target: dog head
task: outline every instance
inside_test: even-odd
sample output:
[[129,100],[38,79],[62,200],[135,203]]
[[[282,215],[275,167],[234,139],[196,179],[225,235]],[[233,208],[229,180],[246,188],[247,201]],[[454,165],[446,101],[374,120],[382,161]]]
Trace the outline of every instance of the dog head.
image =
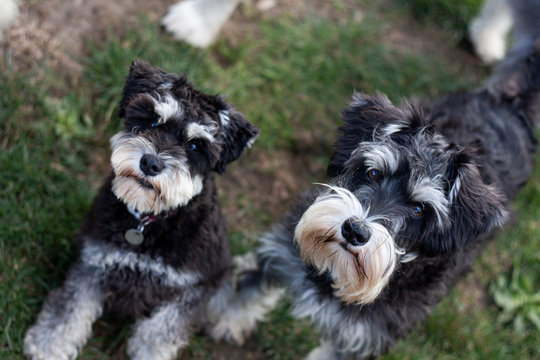
[[296,227],[295,240],[299,246],[302,259],[310,263],[322,272],[329,272],[333,281],[334,293],[346,303],[366,304],[374,301],[387,284],[400,262],[414,261],[415,256],[437,256],[459,251],[480,234],[503,222],[506,216],[502,198],[495,188],[484,182],[474,160],[474,151],[449,143],[426,124],[420,111],[407,104],[397,108],[382,94],[374,96],[356,95],[343,114],[344,123],[328,168],[330,182],[305,212]]
[[150,213],[157,214],[185,205],[202,191],[205,178],[211,170],[223,174],[227,164],[239,157],[245,148],[251,146],[258,134],[258,130],[244,118],[242,114],[223,101],[223,97],[207,95],[194,89],[185,77],[165,72],[142,61],[137,60],[132,63],[120,104],[119,115],[124,121],[124,128],[110,139],[112,151],[111,160],[114,173],[113,186],[113,193],[129,207],[141,213]]

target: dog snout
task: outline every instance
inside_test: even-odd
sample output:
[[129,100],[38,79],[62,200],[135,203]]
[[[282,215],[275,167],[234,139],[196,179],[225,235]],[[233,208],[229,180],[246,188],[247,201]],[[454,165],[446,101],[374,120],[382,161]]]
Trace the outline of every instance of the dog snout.
[[363,245],[368,242],[371,235],[369,230],[366,225],[357,218],[352,217],[346,220],[343,224],[341,228],[341,232],[344,239],[350,244],[354,246],[359,246]]
[[150,154],[145,154],[141,159],[139,164],[140,168],[145,175],[150,176],[154,176],[160,173],[165,167],[163,163],[157,156]]

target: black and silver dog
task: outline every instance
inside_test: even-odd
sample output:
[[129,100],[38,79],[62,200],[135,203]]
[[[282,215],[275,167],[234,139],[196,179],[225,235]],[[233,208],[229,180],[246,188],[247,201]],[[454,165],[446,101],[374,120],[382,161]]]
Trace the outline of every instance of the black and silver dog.
[[536,33],[520,34],[530,38],[519,42],[483,89],[452,94],[435,101],[395,106],[382,94],[371,96],[357,93],[343,113],[343,122],[328,169],[329,181],[302,196],[290,211],[274,229],[263,237],[256,251],[257,268],[245,272],[228,312],[214,330],[221,337],[242,341],[244,335],[262,315],[281,287],[290,294],[294,316],[308,318],[321,336],[321,345],[308,355],[308,359],[368,359],[380,355],[422,321],[468,269],[494,227],[501,226],[507,219],[511,201],[530,176],[536,151],[534,128],[538,123],[540,88],[540,50],[538,16],[527,15],[522,18],[533,19]]
[[226,236],[225,222],[221,212],[211,171],[223,173],[227,164],[237,158],[256,138],[258,130],[219,96],[210,96],[194,89],[187,79],[151,66],[141,61],[134,61],[124,88],[119,114],[124,120],[124,129],[111,138],[113,173],[103,185],[79,234],[80,252],[63,286],[50,294],[34,326],[28,330],[24,343],[24,354],[31,359],[74,359],[91,334],[92,323],[105,312],[138,319],[133,336],[129,339],[127,350],[132,359],[172,359],[187,342],[190,331],[202,322],[208,321],[221,310],[230,287],[232,263]]

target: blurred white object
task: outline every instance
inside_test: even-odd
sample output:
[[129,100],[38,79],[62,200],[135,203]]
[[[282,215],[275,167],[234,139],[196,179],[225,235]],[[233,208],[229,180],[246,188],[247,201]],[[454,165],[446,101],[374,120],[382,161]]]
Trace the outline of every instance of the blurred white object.
[[257,9],[260,11],[266,11],[270,10],[276,6],[277,5],[277,1],[275,0],[260,0],[257,4]]
[[219,34],[220,30],[232,14],[240,0],[183,0],[171,6],[166,16],[162,19],[161,23],[176,39],[184,41],[192,45],[203,48],[209,46]]
[[13,23],[19,14],[19,10],[18,5],[16,0],[0,0],[0,39],[2,36],[2,32]]
[[479,16],[473,20],[470,26],[470,37],[477,54],[484,63],[491,64],[500,60],[504,57],[506,49],[506,36],[514,24],[513,11],[509,3],[510,0],[486,0]]

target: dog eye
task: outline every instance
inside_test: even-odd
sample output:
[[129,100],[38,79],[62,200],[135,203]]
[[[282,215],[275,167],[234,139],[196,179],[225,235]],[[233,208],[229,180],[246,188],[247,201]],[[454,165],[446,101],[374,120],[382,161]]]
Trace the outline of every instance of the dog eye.
[[187,149],[192,152],[196,152],[200,151],[202,146],[201,147],[201,142],[197,140],[192,140],[187,143]]
[[158,122],[157,121],[153,121],[151,124],[151,127],[154,128],[158,126]]
[[423,216],[424,212],[424,207],[422,204],[416,203],[417,204],[412,204],[410,207],[413,216],[418,217],[419,217]]
[[368,177],[372,180],[375,181],[379,180],[381,176],[381,172],[377,169],[369,169],[367,173]]

